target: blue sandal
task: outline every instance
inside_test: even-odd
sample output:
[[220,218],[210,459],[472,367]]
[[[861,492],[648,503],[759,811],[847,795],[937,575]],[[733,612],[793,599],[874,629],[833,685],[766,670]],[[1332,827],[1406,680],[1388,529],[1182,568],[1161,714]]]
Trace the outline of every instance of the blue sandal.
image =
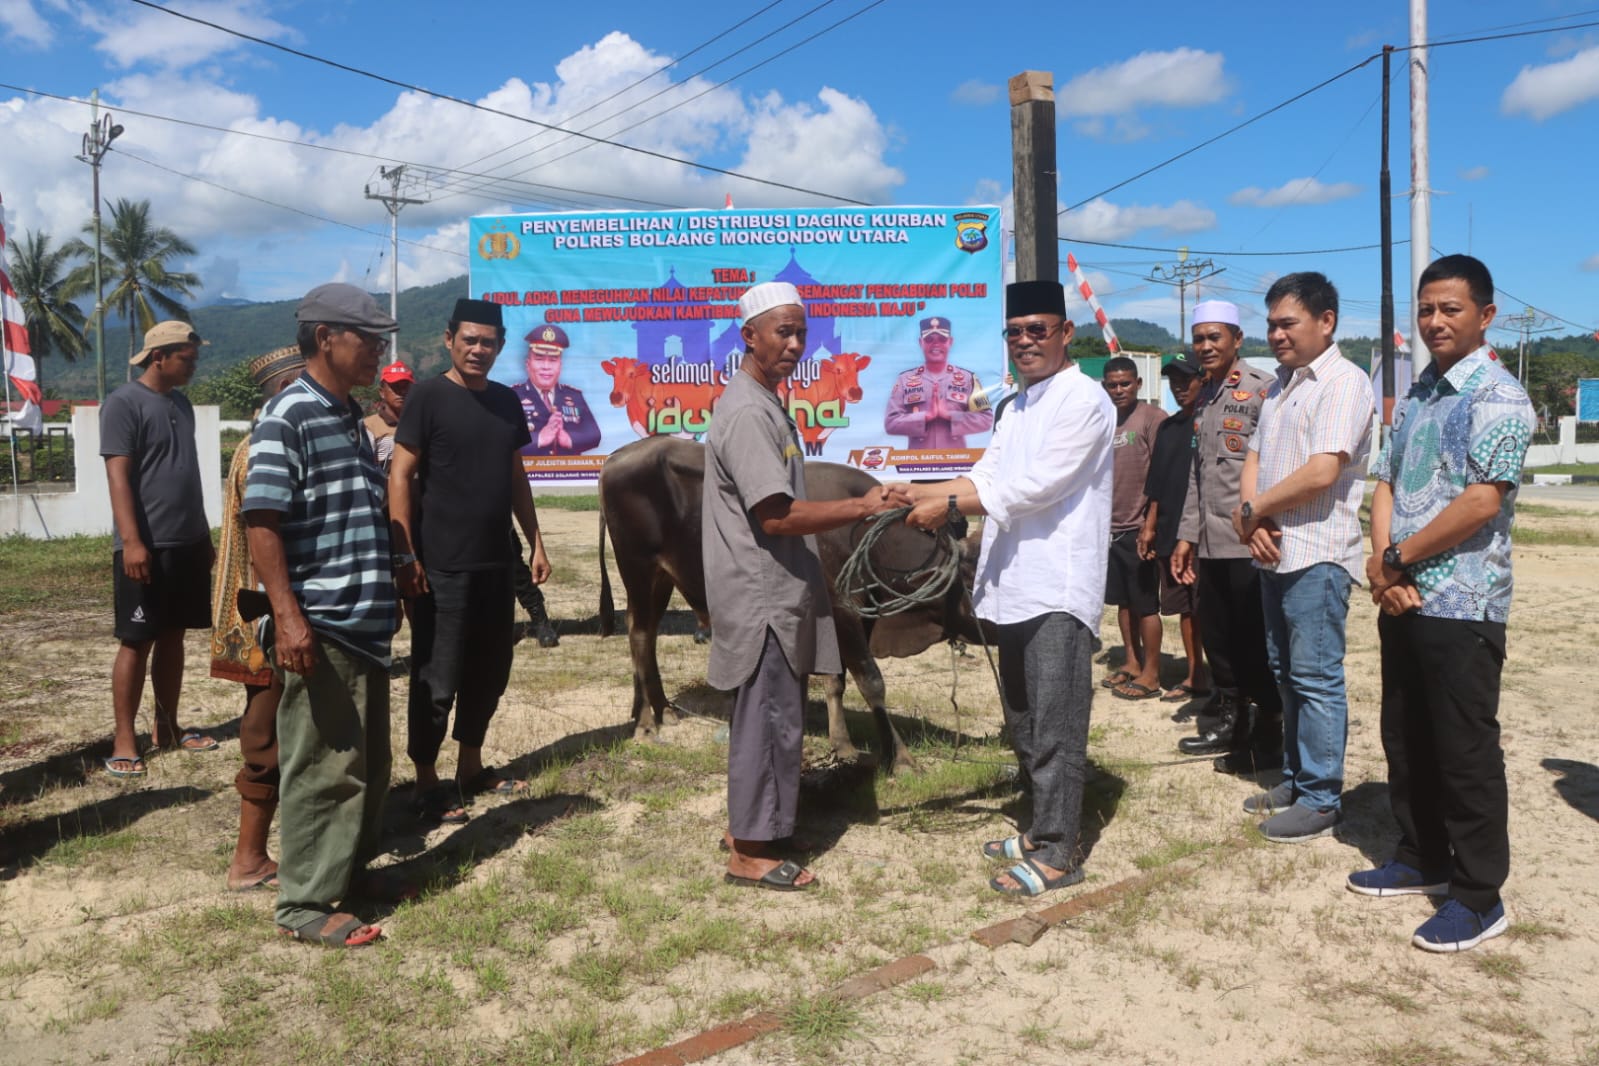
[[[142,756],[123,757],[117,756],[112,756],[102,759],[107,774],[113,778],[120,779],[129,779],[142,778],[147,775],[147,769]],[[116,764],[128,764],[128,769],[118,769]]]
[[1018,834],[1012,837],[1001,840],[988,841],[982,847],[982,854],[986,859],[1015,861],[1025,859],[1028,854],[1038,849],[1026,847],[1024,834]]
[[989,881],[990,888],[1002,894],[1016,896],[1037,896],[1051,890],[1066,887],[1080,883],[1086,877],[1080,867],[1065,871],[1053,879],[1046,877],[1033,859],[1025,858],[1006,872],[1021,888],[1006,886],[996,877]]

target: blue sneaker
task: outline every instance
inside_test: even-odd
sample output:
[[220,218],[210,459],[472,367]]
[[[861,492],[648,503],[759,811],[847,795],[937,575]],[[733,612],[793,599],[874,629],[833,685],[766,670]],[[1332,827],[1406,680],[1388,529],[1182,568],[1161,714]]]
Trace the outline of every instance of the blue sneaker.
[[1428,951],[1442,953],[1467,951],[1486,940],[1502,934],[1509,928],[1502,900],[1487,911],[1479,914],[1457,900],[1451,898],[1430,918],[1418,928],[1412,939],[1414,945]]
[[1448,883],[1427,883],[1419,871],[1407,865],[1391,860],[1379,868],[1351,873],[1347,879],[1347,886],[1352,892],[1379,897],[1417,894],[1434,895],[1445,895],[1448,891]]

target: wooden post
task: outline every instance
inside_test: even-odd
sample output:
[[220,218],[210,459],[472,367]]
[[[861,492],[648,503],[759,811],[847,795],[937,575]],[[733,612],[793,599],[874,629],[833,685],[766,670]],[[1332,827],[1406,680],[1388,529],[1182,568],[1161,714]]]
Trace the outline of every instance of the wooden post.
[[1060,253],[1058,244],[1056,126],[1052,71],[1024,71],[1009,80],[1012,130],[1016,280],[1060,280]]

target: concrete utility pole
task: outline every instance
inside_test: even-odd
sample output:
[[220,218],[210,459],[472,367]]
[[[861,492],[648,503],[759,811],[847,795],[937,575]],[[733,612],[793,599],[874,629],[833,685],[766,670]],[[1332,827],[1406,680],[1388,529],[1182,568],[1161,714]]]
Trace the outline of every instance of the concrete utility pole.
[[106,375],[103,344],[104,318],[101,235],[101,201],[99,183],[101,163],[111,143],[124,132],[124,127],[113,123],[111,114],[99,115],[97,87],[91,94],[91,126],[82,141],[82,153],[75,158],[91,166],[93,176],[92,213],[95,247],[93,267],[96,300],[92,314],[95,341],[97,398],[102,404],[106,395]]
[[1060,280],[1060,255],[1058,239],[1056,134],[1055,103],[1052,72],[1024,71],[1009,80],[1013,152],[1014,223],[1016,280]]
[[1197,298],[1199,282],[1224,272],[1226,268],[1215,268],[1212,260],[1208,258],[1197,261],[1188,260],[1184,249],[1184,257],[1170,267],[1158,265],[1153,268],[1148,280],[1179,287],[1180,300],[1180,316],[1178,338],[1180,344],[1185,344],[1187,338],[1186,315],[1186,288],[1191,284],[1195,286]]
[[[1428,115],[1427,0],[1410,0],[1410,111],[1411,133],[1410,246],[1411,272],[1409,290],[1412,302],[1411,323],[1413,337],[1421,337],[1415,311],[1415,296],[1419,289],[1420,276],[1431,260],[1430,225],[1430,177]],[[1413,375],[1418,375],[1432,360],[1425,344],[1413,344]]]
[[[379,180],[389,182],[389,191],[374,190],[375,183],[369,183],[365,188],[365,198],[372,200],[379,200],[384,203],[391,217],[391,316],[398,322],[398,246],[397,223],[400,210],[407,205],[428,203],[429,197],[415,195],[425,188],[425,179],[407,178],[408,166],[402,164],[392,167],[379,167]],[[395,343],[390,349],[391,364],[400,360],[399,344]],[[402,184],[406,186],[405,191],[411,195],[402,195]]]
[[1391,179],[1390,168],[1390,95],[1392,46],[1384,46],[1382,57],[1382,107],[1379,181],[1381,300],[1380,308],[1382,365],[1381,372],[1381,425],[1382,443],[1386,444],[1391,433],[1395,391],[1394,359],[1396,354],[1394,313]]

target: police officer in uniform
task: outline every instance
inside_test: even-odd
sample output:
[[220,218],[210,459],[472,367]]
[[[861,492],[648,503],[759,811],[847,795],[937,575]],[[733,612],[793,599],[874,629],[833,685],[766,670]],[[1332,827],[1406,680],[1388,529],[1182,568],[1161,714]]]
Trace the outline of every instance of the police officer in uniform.
[[1242,773],[1282,765],[1282,703],[1268,665],[1259,572],[1232,527],[1231,514],[1240,501],[1240,482],[1249,443],[1273,376],[1244,364],[1237,355],[1243,338],[1237,306],[1227,301],[1205,301],[1193,308],[1192,348],[1206,375],[1194,417],[1194,465],[1171,565],[1172,576],[1182,584],[1198,584],[1198,615],[1206,655],[1210,659],[1214,686],[1212,702],[1201,715],[1198,735],[1179,740],[1179,751],[1189,755],[1219,755],[1214,764],[1217,772]]
[[920,320],[920,343],[924,357],[923,365],[900,373],[893,384],[885,418],[885,432],[908,437],[908,450],[966,449],[966,436],[990,431],[995,417],[985,393],[973,372],[948,363],[952,337],[950,319],[935,316]]
[[564,352],[570,344],[567,334],[558,326],[543,323],[527,333],[526,382],[512,387],[522,406],[533,443],[521,451],[527,456],[556,456],[579,455],[596,447],[600,441],[600,429],[580,390],[559,383]]

